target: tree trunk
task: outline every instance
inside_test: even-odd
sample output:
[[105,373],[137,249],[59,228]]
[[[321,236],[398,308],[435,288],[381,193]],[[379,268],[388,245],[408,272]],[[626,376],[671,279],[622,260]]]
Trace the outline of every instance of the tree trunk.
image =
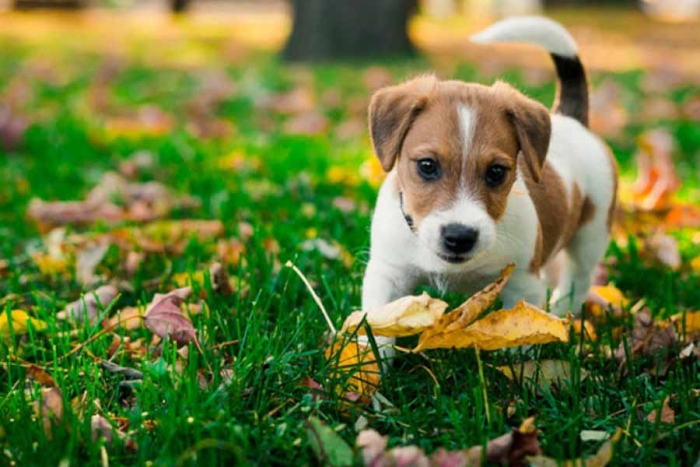
[[22,10],[23,9],[44,8],[67,9],[78,9],[83,8],[87,5],[85,0],[14,0],[12,5],[14,9]]
[[293,29],[283,52],[284,59],[295,61],[314,61],[349,58],[371,58],[383,56],[412,54],[415,50],[407,34],[407,24],[417,0],[292,0],[294,12],[293,19]]
[[632,6],[638,3],[640,0],[544,0],[544,7],[569,6],[585,6],[589,4],[599,5],[606,4],[616,6]]
[[170,0],[171,10],[174,13],[180,13],[184,12],[188,9],[190,1],[191,0]]

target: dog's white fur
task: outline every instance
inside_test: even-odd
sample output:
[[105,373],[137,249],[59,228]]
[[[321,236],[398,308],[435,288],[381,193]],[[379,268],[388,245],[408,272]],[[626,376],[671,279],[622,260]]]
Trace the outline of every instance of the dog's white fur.
[[[615,195],[615,175],[606,146],[580,122],[564,115],[551,114],[552,131],[546,160],[560,177],[570,196],[576,183],[583,197],[587,197],[595,208],[593,217],[578,230],[567,245],[556,245],[563,256],[563,268],[558,278],[541,277],[528,268],[534,256],[539,226],[538,216],[519,167],[516,181],[508,197],[505,214],[496,222],[488,214],[484,206],[470,197],[465,186],[450,208],[429,213],[414,233],[405,221],[396,185],[397,171],[396,167],[389,173],[380,190],[372,222],[370,258],[363,283],[362,309],[371,310],[412,292],[417,285],[429,284],[445,290],[471,294],[493,281],[508,264],[515,263],[516,268],[501,296],[505,307],[512,307],[521,299],[537,305],[545,305],[547,282],[553,282],[555,286],[550,304],[553,313],[578,312],[589,288],[593,269],[602,257],[609,242],[607,209]],[[540,18],[527,18],[518,22],[504,22],[476,37],[480,41],[527,41],[537,43],[552,52],[568,56],[576,55],[576,44],[564,29],[556,23]],[[478,229],[479,239],[466,262],[454,264],[439,258],[442,227],[454,221]],[[467,148],[471,141],[480,109],[460,106],[458,112],[463,146]],[[382,344],[392,339],[381,339]]]
[[566,57],[575,57],[578,53],[577,44],[563,26],[556,22],[544,17],[530,17],[524,16],[504,19],[470,38],[471,42],[482,43],[505,42],[525,42],[540,46],[551,53]]
[[[497,278],[501,270],[511,263],[516,263],[516,269],[501,297],[506,307],[511,307],[521,299],[537,305],[544,305],[546,282],[527,270],[534,253],[538,224],[537,212],[520,173],[509,197],[505,215],[498,223],[494,223],[479,204],[473,203],[466,194],[448,211],[434,213],[427,217],[416,234],[410,230],[401,213],[400,202],[393,184],[396,174],[393,170],[385,180],[379,194],[372,222],[370,258],[363,283],[362,308],[368,311],[408,294],[418,285],[428,283],[443,289],[468,294],[473,293]],[[569,117],[552,114],[552,130],[547,159],[562,179],[567,190],[571,191],[576,181],[583,196],[588,196],[596,206],[606,206],[614,194],[614,176],[605,145],[577,121]],[[606,209],[596,209],[593,219],[578,231],[565,250],[566,261],[555,291],[554,311],[560,313],[576,309],[587,293],[590,281],[590,274],[606,249],[608,242]],[[480,239],[486,246],[477,245],[474,257],[464,263],[452,264],[441,259],[434,253],[439,249],[440,227],[453,220],[466,220],[479,225]],[[489,238],[493,230],[493,240],[482,240],[482,236]]]

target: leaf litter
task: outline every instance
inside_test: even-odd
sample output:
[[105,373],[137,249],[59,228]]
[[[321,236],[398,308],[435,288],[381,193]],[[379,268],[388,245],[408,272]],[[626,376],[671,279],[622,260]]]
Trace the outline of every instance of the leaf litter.
[[[664,172],[663,157],[651,156],[647,171],[649,176],[647,186],[641,186],[627,213],[641,224],[648,221],[649,226],[662,221],[661,234],[666,235],[666,229],[684,227],[690,225],[700,225],[697,211],[694,207],[681,202],[671,193],[675,189],[672,176]],[[183,235],[178,231],[179,227],[177,220],[170,225],[138,226],[129,226],[109,233],[107,239],[111,243],[117,244],[122,250],[133,250],[127,253],[135,259],[130,262],[138,266],[128,268],[133,273],[148,257],[142,252],[174,254],[181,253],[190,239],[201,238],[198,229],[206,230],[204,225],[192,224],[186,226],[187,233]],[[78,208],[86,208],[85,214],[90,223],[99,217],[98,222],[115,223],[120,224],[125,219],[129,222],[152,222],[157,216],[168,217],[163,204],[140,200],[129,201],[118,189],[103,199],[104,205],[55,205],[55,213],[79,219],[67,222],[80,224],[84,223],[74,211]],[[323,117],[324,111],[333,106],[338,107],[347,106],[353,114],[364,114],[366,106],[366,97],[344,102],[342,94],[323,98],[327,109],[320,108],[310,85],[307,82],[298,86],[303,91],[295,98],[302,103],[288,105],[286,111],[281,105],[269,111],[284,114],[287,123],[298,117],[310,115],[315,118],[302,120],[297,129],[301,132],[314,133],[327,130],[319,122],[326,124],[316,116]],[[176,121],[160,108],[152,106],[144,106],[131,113],[117,111],[106,120],[107,136],[125,136],[129,137],[147,134],[158,135],[170,130]],[[211,133],[207,127],[216,128],[215,122],[216,106],[239,90],[227,86],[225,75],[209,79],[205,77],[202,81],[202,98],[200,103],[196,98],[191,104],[193,108],[187,110],[188,130],[201,136]],[[595,109],[604,130],[610,130],[613,138],[617,138],[629,118],[635,118],[632,114],[628,116],[621,102],[626,98],[619,87],[609,86],[601,94]],[[674,245],[662,236],[657,244],[653,232],[642,246],[645,253],[645,259],[676,270],[678,263]],[[83,251],[78,251],[76,257],[76,276],[82,284],[83,290],[89,290],[100,284],[102,278],[94,272],[99,263],[99,248],[85,255],[95,254],[89,261],[80,261],[78,257]],[[72,269],[72,252],[63,252],[35,257],[41,272],[47,275],[66,274]],[[120,309],[103,323],[104,329],[122,331],[113,327],[118,323],[130,326],[143,326],[143,307],[136,306]],[[363,76],[365,86],[372,89],[383,85],[392,81],[391,75],[386,69],[379,68],[365,72]],[[603,315],[612,309],[620,310],[619,316],[623,317],[630,313],[628,302],[604,298],[597,302]],[[134,158],[133,165],[126,164],[120,172],[123,178],[144,177],[152,162],[141,163]],[[237,265],[241,260],[245,263],[245,247],[239,242],[235,243],[227,252],[226,258],[222,255],[222,262],[227,265]],[[444,313],[436,318],[438,321],[447,316],[456,323],[454,328],[463,330],[477,319],[485,310],[480,310],[473,319],[469,313],[464,313],[465,319],[459,320],[453,309],[452,313]],[[363,166],[363,178],[372,180],[373,185],[379,184],[384,176],[383,172],[377,168],[376,160],[372,159]],[[688,336],[681,329],[681,318],[671,320],[678,335],[691,340],[692,316],[690,312],[684,313]],[[111,79],[118,74],[121,64],[106,64],[102,68],[104,89]],[[636,341],[633,337],[629,345],[643,355],[645,346],[650,347],[655,340],[647,336]],[[406,319],[413,324],[408,313],[404,318],[398,317],[395,323],[389,324],[388,328],[396,327],[399,333],[403,333]],[[226,281],[220,281],[214,272],[210,271],[213,289],[224,290]],[[672,332],[661,323],[657,321],[654,326],[647,326],[647,334],[653,334],[658,331]],[[665,112],[671,115],[664,106],[655,104],[656,110],[648,110],[646,104],[643,113],[660,115]],[[207,240],[221,236],[224,226],[214,225],[214,234],[206,236]],[[108,429],[103,420],[98,418],[95,424],[95,430]],[[372,350],[357,348],[353,358],[359,361],[363,357],[357,356]],[[694,341],[687,339],[688,345],[683,349],[690,349],[686,354],[693,355]],[[349,332],[362,333],[365,327],[361,326]],[[691,109],[693,102],[688,101],[682,111],[686,112],[685,108]],[[664,151],[663,144],[653,143],[657,145],[656,151]],[[31,318],[27,327],[37,330],[42,326],[32,326]],[[114,103],[107,100],[101,104],[114,107]],[[349,211],[354,208],[343,203],[341,207]],[[37,313],[35,309],[27,308],[28,315]],[[15,313],[6,307],[4,315]],[[52,224],[40,222],[42,228]],[[220,134],[225,134],[232,129],[226,128]],[[681,111],[680,106],[676,105],[675,113]],[[91,314],[86,310],[81,310],[86,316]],[[445,329],[441,329],[436,335],[445,333]],[[204,123],[192,122],[198,118]],[[367,323],[370,317],[362,316]],[[12,120],[21,123],[19,117]],[[594,326],[599,322],[592,318]],[[105,433],[100,433],[100,437],[107,437]],[[102,98],[109,95],[104,91]],[[357,122],[353,120],[352,125],[357,126]],[[513,367],[518,368],[522,364],[517,364]],[[638,346],[638,342],[647,342]],[[640,146],[647,144],[640,141]],[[524,366],[532,362],[524,362]],[[65,218],[59,222],[66,222]],[[55,81],[56,77],[49,79]]]

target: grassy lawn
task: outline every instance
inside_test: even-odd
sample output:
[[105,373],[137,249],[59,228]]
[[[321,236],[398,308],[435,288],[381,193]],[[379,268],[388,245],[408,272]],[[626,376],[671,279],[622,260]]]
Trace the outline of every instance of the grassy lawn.
[[[424,57],[380,64],[338,64],[303,67],[284,65],[273,52],[242,46],[220,26],[207,29],[179,21],[155,32],[143,25],[131,26],[130,34],[76,21],[77,28],[37,22],[33,31],[0,32],[0,100],[29,125],[16,146],[0,151],[0,304],[6,314],[19,309],[47,324],[19,336],[13,330],[0,341],[0,465],[99,465],[108,456],[110,465],[313,464],[316,458],[308,442],[305,421],[315,415],[353,446],[361,422],[390,437],[390,446],[416,444],[428,452],[481,445],[534,415],[544,454],[561,460],[593,454],[601,441],[581,441],[581,430],[625,431],[613,458],[616,465],[693,465],[700,449],[700,364],[697,359],[668,358],[680,348],[662,349],[623,367],[610,354],[633,325],[631,315],[596,325],[596,342],[543,345],[525,351],[481,353],[482,373],[474,351],[430,351],[422,355],[400,355],[381,383],[379,402],[359,405],[309,388],[309,378],[329,387],[330,363],[325,360],[328,326],[301,280],[283,264],[291,260],[310,280],[337,327],[360,303],[361,279],[368,256],[370,215],[381,176],[373,159],[365,126],[366,105],[373,86],[396,81],[437,67],[443,75],[481,83],[493,80],[479,64]],[[634,179],[637,137],[652,128],[665,128],[675,141],[674,159],[681,182],[680,199],[700,204],[700,123],[681,111],[698,92],[698,84],[682,81],[650,92],[648,72],[594,73],[594,86],[615,86],[627,119],[620,131],[608,137],[627,185]],[[634,305],[643,298],[655,319],[700,309],[700,267],[689,266],[700,254],[700,234],[690,228],[669,232],[679,242],[682,266],[674,269],[649,259],[633,232],[611,244],[605,266],[608,277]],[[116,172],[131,183],[158,181],[170,190],[152,223],[134,215],[115,224],[105,215],[87,225],[67,225],[58,230],[27,215],[31,200],[83,200],[108,172]],[[172,340],[162,341],[143,325],[109,327],[105,320],[128,307],[145,308],[157,294],[190,284],[194,290],[188,301],[200,344],[179,349]],[[494,368],[536,358],[571,361],[571,379],[543,388],[529,382],[511,382]],[[118,298],[99,307],[95,319],[60,320],[58,313],[84,293],[109,282],[119,289]],[[33,409],[43,398],[42,369],[62,392],[63,414],[53,426]],[[501,73],[526,93],[548,104],[554,96],[552,79],[534,80],[518,68]],[[108,248],[89,278],[76,272],[77,259],[100,244]],[[91,440],[91,416],[102,415],[115,427],[112,441]],[[213,262],[223,264],[233,292],[225,295],[208,272]],[[672,424],[647,416],[668,398],[676,417]],[[648,112],[643,105],[654,98],[678,110],[677,115]],[[142,373],[138,379],[104,368],[105,360]],[[181,220],[218,221],[222,224],[198,224],[183,234]],[[464,298],[450,294],[444,299],[456,305]],[[110,199],[117,207],[126,208],[124,199]],[[171,202],[186,195],[195,201]]]

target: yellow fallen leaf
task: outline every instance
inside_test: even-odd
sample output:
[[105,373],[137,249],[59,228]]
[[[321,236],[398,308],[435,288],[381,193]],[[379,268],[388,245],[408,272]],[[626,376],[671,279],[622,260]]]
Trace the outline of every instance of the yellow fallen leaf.
[[603,443],[596,454],[592,457],[585,459],[579,459],[563,461],[559,461],[555,459],[540,455],[527,457],[527,460],[532,467],[603,467],[608,465],[612,459],[615,444],[620,440],[623,432],[619,428],[610,439]]
[[173,274],[171,279],[174,285],[179,288],[188,286],[192,286],[196,285],[199,287],[203,287],[205,282],[204,272],[200,271],[193,272],[195,273],[185,272],[177,273]]
[[580,320],[575,320],[572,324],[573,331],[576,336],[581,336],[582,326],[584,331],[583,336],[584,339],[589,339],[593,341],[597,341],[598,337],[596,332],[595,327],[590,321],[584,320],[582,324]]
[[700,272],[700,256],[693,258],[690,262],[690,266],[693,271],[696,272]]
[[458,307],[449,313],[444,315],[434,327],[425,331],[421,337],[423,339],[430,339],[431,336],[447,332],[466,327],[470,324],[482,313],[493,304],[507,283],[516,265],[511,264],[504,269],[498,279],[475,294]]
[[181,219],[183,220],[169,220],[155,221],[144,226],[124,227],[113,230],[107,235],[112,241],[124,249],[132,249],[136,244],[142,251],[181,253],[189,241],[194,239],[200,242],[211,241],[222,235],[224,231],[223,222],[215,220]]
[[[541,361],[529,361],[519,365],[509,366],[502,366],[495,368],[511,380],[526,380],[531,382],[537,384],[539,388],[544,388],[550,386],[554,383],[561,383],[571,379],[570,362],[559,360],[545,360]],[[583,380],[587,377],[587,372],[581,368],[581,375],[580,379]]]
[[495,350],[503,348],[554,342],[568,342],[570,320],[559,318],[523,301],[519,301],[513,309],[497,311],[463,329],[446,330],[441,333],[420,337],[414,352],[437,348],[457,348],[474,347],[484,350]]
[[367,398],[377,391],[380,380],[380,374],[379,367],[372,349],[368,346],[360,344],[355,340],[348,340],[341,337],[325,350],[326,359],[333,365],[330,378],[344,382],[344,386],[338,388],[338,392],[342,394],[355,393],[362,397]]
[[51,276],[61,274],[66,274],[71,266],[69,261],[63,256],[56,256],[49,254],[37,253],[31,256],[42,275]]
[[349,186],[356,186],[360,183],[360,178],[357,173],[355,169],[349,167],[331,166],[327,172],[326,176],[328,183],[335,184],[341,184]]
[[676,315],[672,317],[673,322],[675,323],[679,331],[685,330],[685,333],[689,335],[693,334],[700,333],[700,311],[696,311],[692,312],[681,313]]
[[355,311],[346,319],[341,332],[346,333],[352,333],[357,330],[357,334],[365,334],[365,326],[360,326],[365,318],[374,335],[389,337],[401,337],[416,334],[436,324],[446,309],[447,303],[438,299],[431,298],[427,293],[423,292],[420,296],[407,296],[370,311]]
[[612,285],[607,285],[605,286],[595,286],[590,289],[586,302],[588,312],[595,316],[603,316],[610,306],[617,313],[621,313],[624,308],[629,304],[629,301],[619,289]]
[[[33,318],[28,315],[28,313],[22,310],[12,310],[10,313],[10,317],[9,321],[7,312],[0,314],[0,336],[5,344],[9,346],[12,344],[12,336],[20,336],[28,333],[30,325],[35,331],[42,331],[46,329],[47,325],[44,321]],[[12,328],[12,333],[10,330],[10,324]]]

